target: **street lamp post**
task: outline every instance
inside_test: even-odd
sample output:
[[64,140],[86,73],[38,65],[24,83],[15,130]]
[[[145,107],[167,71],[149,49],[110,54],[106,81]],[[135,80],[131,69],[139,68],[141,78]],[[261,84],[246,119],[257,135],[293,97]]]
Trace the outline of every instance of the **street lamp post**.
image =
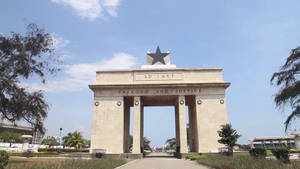
[[60,130],[60,138],[59,139],[60,147],[61,149],[62,141],[62,128],[58,129]]

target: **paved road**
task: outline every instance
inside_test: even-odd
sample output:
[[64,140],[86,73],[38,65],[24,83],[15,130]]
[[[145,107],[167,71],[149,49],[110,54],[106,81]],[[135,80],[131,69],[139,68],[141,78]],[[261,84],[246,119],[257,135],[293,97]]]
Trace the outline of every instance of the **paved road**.
[[138,160],[136,160],[118,168],[119,169],[209,169],[206,167],[198,164],[194,161],[179,159],[173,157],[166,153],[151,153],[150,155],[145,158]]

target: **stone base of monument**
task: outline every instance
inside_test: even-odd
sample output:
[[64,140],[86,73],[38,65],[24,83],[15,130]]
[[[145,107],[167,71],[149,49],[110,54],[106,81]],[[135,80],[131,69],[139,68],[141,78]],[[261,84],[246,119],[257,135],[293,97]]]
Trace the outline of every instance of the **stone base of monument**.
[[92,158],[116,158],[131,159],[139,159],[143,158],[143,154],[142,153],[138,154],[127,153],[117,154],[106,154],[100,153],[102,154],[95,153],[93,155],[92,153]]
[[176,65],[170,64],[166,65],[143,65],[142,64],[141,69],[167,69],[176,68]]

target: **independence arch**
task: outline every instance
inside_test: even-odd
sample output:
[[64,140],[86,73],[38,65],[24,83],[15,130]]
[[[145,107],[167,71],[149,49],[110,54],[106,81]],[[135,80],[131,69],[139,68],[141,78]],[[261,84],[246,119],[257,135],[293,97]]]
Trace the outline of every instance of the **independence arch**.
[[[148,54],[148,61],[149,65],[145,65],[140,69],[116,70],[96,71],[96,84],[88,86],[94,93],[94,104],[90,153],[105,152],[106,155],[116,155],[119,157],[131,155],[136,157],[140,157],[143,150],[143,121],[144,113],[143,111],[145,106],[174,106],[177,150],[179,157],[190,152],[203,153],[218,152],[222,145],[218,143],[219,137],[217,133],[221,125],[228,122],[226,106],[225,90],[231,84],[223,81],[222,68],[177,68],[169,64],[169,58],[166,56],[166,63],[153,63]],[[132,151],[129,150],[130,144],[129,125],[130,127],[130,107],[133,107],[133,136]],[[191,134],[190,138],[187,138],[186,125],[186,106],[188,106],[189,128]],[[189,139],[190,146],[188,144],[187,139]]]

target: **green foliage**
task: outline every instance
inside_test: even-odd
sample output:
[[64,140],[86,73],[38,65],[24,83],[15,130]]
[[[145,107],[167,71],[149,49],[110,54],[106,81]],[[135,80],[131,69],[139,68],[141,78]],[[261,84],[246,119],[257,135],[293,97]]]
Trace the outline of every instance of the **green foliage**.
[[9,160],[9,156],[7,152],[5,151],[0,151],[0,169],[4,169],[5,167],[6,166],[7,166]]
[[152,150],[150,146],[150,140],[147,140],[149,139],[145,137],[144,136],[143,141],[144,150],[148,150],[151,151]]
[[29,155],[29,157],[49,157],[58,156],[61,155],[57,152],[47,152],[39,153],[31,152],[30,154],[26,154],[22,152],[9,152],[8,155],[10,156],[25,157]]
[[232,155],[233,151],[233,146],[238,145],[236,144],[237,140],[241,135],[239,135],[235,129],[234,130],[230,124],[225,124],[227,125],[221,125],[221,130],[218,131],[218,133],[221,138],[218,142],[227,146],[229,150],[229,155]]
[[254,148],[249,151],[249,152],[252,157],[257,157],[255,158],[261,157],[265,157],[267,155],[266,150],[267,149],[261,148]]
[[251,158],[250,156],[244,155],[235,155],[231,157],[220,155],[207,155],[207,156],[200,158],[197,159],[197,162],[210,167],[212,168],[221,169],[300,169],[300,165],[295,162],[290,163],[292,164],[286,164],[279,160],[273,160],[262,158]]
[[42,144],[51,146],[58,145],[60,144],[57,142],[57,140],[53,137],[52,137],[48,139],[43,139],[42,142]]
[[185,158],[186,159],[195,160],[199,158],[204,157],[204,155],[188,154],[190,155],[186,155]]
[[85,143],[85,141],[82,136],[80,132],[76,131],[72,133],[68,133],[68,135],[67,136],[63,138],[64,142],[64,145],[74,147],[77,149],[81,148]]
[[[40,148],[39,147],[38,152],[59,152],[60,149],[52,148]],[[65,153],[70,152],[89,152],[89,150],[85,149],[63,149],[63,152],[67,152]]]
[[82,147],[86,148],[90,148],[91,145],[91,141],[89,140],[84,140],[84,146]]
[[57,152],[58,150],[59,149],[51,148],[40,148],[39,147],[38,152]]
[[285,64],[281,67],[279,72],[276,72],[272,75],[271,82],[275,81],[276,85],[280,87],[280,88],[279,92],[275,95],[274,101],[275,101],[277,107],[279,107],[284,108],[286,104],[290,104],[289,105],[292,111],[285,121],[285,130],[287,131],[288,127],[293,119],[297,118],[300,114],[300,82],[299,78],[300,70],[300,47],[291,50],[291,54],[290,55],[286,60]]
[[32,152],[28,150],[28,151],[23,152],[22,155],[22,156],[27,158],[32,157],[33,157],[33,153]]
[[300,150],[294,149],[289,149],[290,153],[300,153]]
[[63,141],[63,145],[66,146],[67,146],[68,142],[68,139],[72,137],[72,133],[70,132],[66,135],[68,136],[64,136],[62,139]]
[[250,145],[243,144],[245,145],[241,144],[238,144],[239,151],[240,150],[245,151],[249,151],[251,149]]
[[274,155],[271,150],[272,149],[266,149],[266,156],[274,156]]
[[271,150],[275,157],[279,160],[283,161],[285,163],[291,162],[289,160],[289,153],[290,153],[288,149],[286,148],[276,148]]
[[[150,139],[149,141],[147,137],[143,137],[143,145],[144,145],[143,149],[146,150],[152,151],[150,144]],[[133,139],[132,135],[128,136],[130,137],[130,147],[128,148],[132,148],[133,140]]]
[[19,120],[23,120],[27,122],[43,133],[44,132],[43,123],[44,118],[47,117],[48,105],[44,99],[43,91],[30,92],[19,84],[22,79],[28,79],[34,76],[41,78],[43,83],[45,83],[45,75],[54,73],[58,70],[55,65],[59,62],[59,59],[54,56],[54,43],[51,35],[38,27],[34,24],[29,24],[27,27],[27,31],[25,35],[22,35],[18,33],[11,33],[11,35],[6,37],[0,34],[0,102],[0,117],[9,121],[14,122]]
[[25,161],[22,159],[18,159],[9,163],[9,165],[5,168],[8,169],[113,169],[126,163],[127,161],[128,160],[120,159],[94,159],[90,160],[74,159],[69,159],[65,160],[59,159],[52,159],[44,160],[34,159],[36,160],[31,159],[30,161]]
[[176,138],[171,138],[167,140],[166,143],[168,148],[175,148],[176,146]]
[[15,143],[23,143],[23,139],[19,133],[12,132],[8,131],[4,131],[0,133],[0,139],[2,142]]

